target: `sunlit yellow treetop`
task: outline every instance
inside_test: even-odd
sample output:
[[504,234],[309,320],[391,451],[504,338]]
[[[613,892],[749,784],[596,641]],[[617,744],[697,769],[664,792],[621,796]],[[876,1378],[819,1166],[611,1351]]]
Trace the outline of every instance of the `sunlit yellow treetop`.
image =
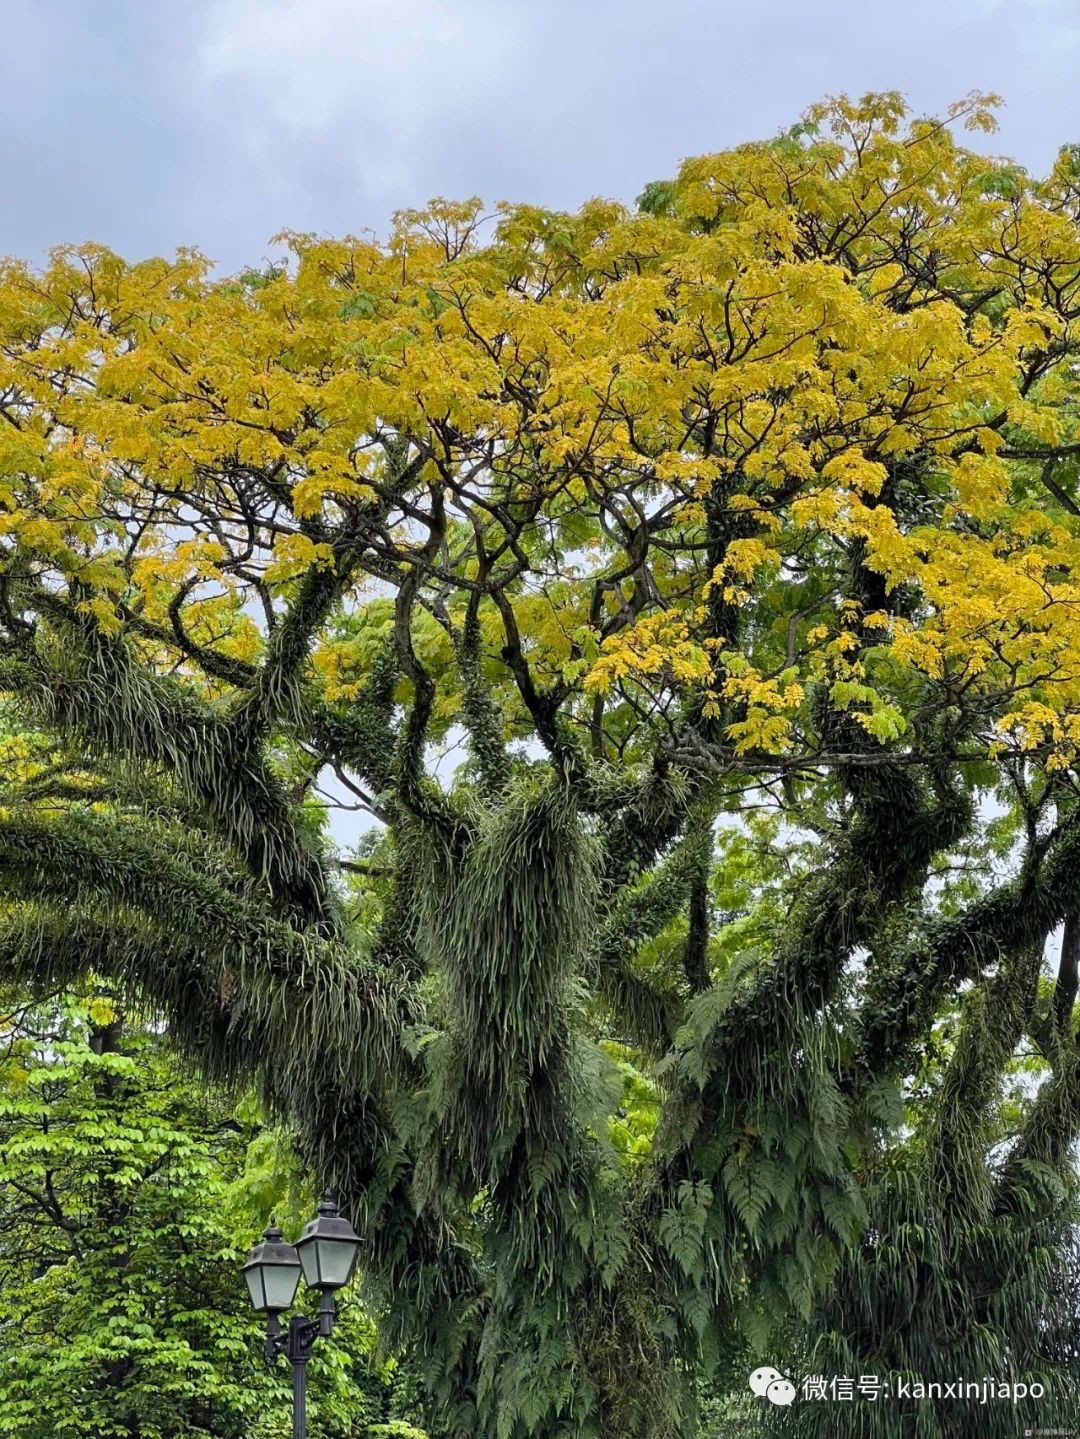
[[303,575],[335,575],[345,609],[314,648],[312,680],[332,701],[355,692],[397,615],[417,665],[436,684],[435,725],[452,723],[460,683],[454,659],[471,613],[508,736],[536,732],[544,705],[609,760],[649,729],[678,735],[687,713],[722,763],[819,752],[821,696],[884,746],[903,740],[920,708],[963,707],[969,740],[982,748],[1037,748],[1067,764],[1080,732],[1078,317],[1080,313],[1080,152],[1065,149],[1047,181],[959,144],[956,126],[990,130],[993,99],[973,95],[940,120],[913,119],[893,93],[823,103],[780,139],[686,160],[673,181],[648,186],[637,210],[595,199],[575,214],[442,201],[399,215],[387,241],[286,234],[280,265],[223,279],[195,252],[130,264],[99,246],[58,249],[43,272],[9,259],[0,274],[0,553],[9,610],[72,607],[108,632],[127,632],[155,663],[199,674],[216,693],[261,655]]

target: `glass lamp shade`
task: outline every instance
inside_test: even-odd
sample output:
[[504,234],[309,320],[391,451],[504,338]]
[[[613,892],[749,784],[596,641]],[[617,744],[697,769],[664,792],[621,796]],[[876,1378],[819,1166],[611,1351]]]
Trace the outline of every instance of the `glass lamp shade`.
[[335,1290],[348,1283],[354,1270],[361,1242],[347,1219],[339,1215],[331,1194],[326,1194],[318,1207],[318,1217],[306,1225],[297,1243],[296,1248],[306,1283],[312,1288],[323,1291]]
[[278,1313],[291,1307],[295,1299],[301,1276],[301,1265],[295,1248],[284,1241],[281,1230],[272,1224],[264,1233],[264,1241],[254,1246],[243,1269],[253,1306],[257,1312]]

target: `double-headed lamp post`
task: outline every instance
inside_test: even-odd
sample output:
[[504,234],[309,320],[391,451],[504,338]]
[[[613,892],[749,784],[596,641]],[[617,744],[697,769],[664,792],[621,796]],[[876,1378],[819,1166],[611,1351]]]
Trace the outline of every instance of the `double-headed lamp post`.
[[[273,1359],[284,1353],[292,1364],[293,1390],[293,1439],[306,1439],[306,1365],[316,1340],[331,1334],[336,1314],[333,1293],[347,1283],[353,1274],[361,1242],[347,1219],[340,1215],[329,1192],[319,1205],[317,1217],[305,1226],[295,1246],[285,1242],[281,1231],[271,1222],[261,1243],[254,1246],[243,1269],[254,1308],[267,1317],[266,1357]],[[280,1316],[294,1304],[301,1277],[321,1295],[317,1319],[294,1315],[283,1330]]]

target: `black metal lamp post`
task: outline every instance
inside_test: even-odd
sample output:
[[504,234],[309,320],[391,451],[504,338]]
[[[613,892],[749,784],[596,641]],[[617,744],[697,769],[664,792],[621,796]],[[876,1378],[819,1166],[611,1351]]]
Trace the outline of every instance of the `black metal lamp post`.
[[[350,1281],[356,1263],[361,1242],[347,1219],[340,1215],[329,1192],[319,1205],[317,1217],[306,1225],[295,1247],[284,1241],[281,1231],[273,1224],[265,1231],[263,1242],[254,1246],[243,1268],[254,1308],[267,1316],[266,1354],[271,1361],[284,1353],[292,1364],[293,1392],[293,1439],[306,1439],[306,1365],[316,1340],[330,1335],[337,1314],[332,1293]],[[295,1314],[283,1330],[280,1315],[293,1306],[301,1277],[320,1294],[318,1317],[314,1320]]]

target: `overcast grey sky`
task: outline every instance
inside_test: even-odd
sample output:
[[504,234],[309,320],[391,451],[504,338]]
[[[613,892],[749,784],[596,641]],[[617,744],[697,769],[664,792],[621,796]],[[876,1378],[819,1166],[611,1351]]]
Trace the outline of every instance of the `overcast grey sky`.
[[646,181],[670,174],[681,157],[776,133],[814,99],[842,90],[901,88],[920,111],[936,110],[973,88],[999,91],[1007,101],[998,138],[977,142],[1044,171],[1060,143],[1080,140],[1080,0],[619,0],[149,0],[4,0],[0,95],[4,132],[4,199],[0,251],[39,259],[51,244],[93,238],[135,257],[194,244],[230,270],[261,259],[279,228],[336,232],[383,229],[392,210],[441,194],[573,206],[595,193],[632,200]]

